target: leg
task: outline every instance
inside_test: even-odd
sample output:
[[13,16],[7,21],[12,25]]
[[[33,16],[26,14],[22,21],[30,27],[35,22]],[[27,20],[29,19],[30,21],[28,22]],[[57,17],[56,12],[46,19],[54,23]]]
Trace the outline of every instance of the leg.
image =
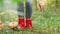
[[24,29],[24,4],[25,3],[22,2],[18,3],[18,10],[17,8],[18,12],[18,27],[20,30]]
[[19,3],[18,4],[18,9],[17,7],[18,12],[18,16],[19,18],[23,17],[24,19],[24,4],[25,3],[21,2]]
[[43,12],[44,6],[39,4],[40,10],[42,12]]
[[28,1],[26,1],[26,28],[27,28],[31,29],[32,27],[32,22],[31,18],[32,14],[32,3],[31,3]]

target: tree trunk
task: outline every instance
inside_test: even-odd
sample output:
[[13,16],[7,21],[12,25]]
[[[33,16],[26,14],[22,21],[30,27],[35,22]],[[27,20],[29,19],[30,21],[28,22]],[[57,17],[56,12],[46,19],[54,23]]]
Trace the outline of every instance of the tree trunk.
[[56,8],[58,8],[58,0],[56,0]]

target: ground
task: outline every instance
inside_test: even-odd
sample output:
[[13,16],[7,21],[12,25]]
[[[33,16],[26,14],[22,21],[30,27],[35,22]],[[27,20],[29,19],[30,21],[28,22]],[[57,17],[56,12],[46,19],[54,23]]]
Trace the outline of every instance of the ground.
[[[13,31],[7,27],[8,21],[5,22],[5,26],[6,25],[3,31],[0,31],[0,34],[60,34],[60,10],[55,10],[57,11],[53,10],[46,10],[48,9],[44,10],[44,12],[43,13],[39,11],[34,11],[32,16],[33,24],[33,28],[30,30],[24,29],[26,30],[18,31]],[[15,18],[17,18],[16,16]]]

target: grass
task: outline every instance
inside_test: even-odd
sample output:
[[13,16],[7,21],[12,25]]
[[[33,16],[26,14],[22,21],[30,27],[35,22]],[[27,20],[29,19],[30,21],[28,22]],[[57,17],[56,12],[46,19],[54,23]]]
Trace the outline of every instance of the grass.
[[[20,31],[13,31],[7,27],[8,22],[6,21],[5,25],[6,23],[6,25],[3,31],[0,31],[0,34],[60,34],[60,10],[54,11],[56,10],[48,10],[46,8],[42,14],[40,11],[37,11],[33,12],[32,18],[33,22],[33,28],[30,30],[24,29],[26,30]],[[15,16],[15,18],[16,18],[16,17]]]

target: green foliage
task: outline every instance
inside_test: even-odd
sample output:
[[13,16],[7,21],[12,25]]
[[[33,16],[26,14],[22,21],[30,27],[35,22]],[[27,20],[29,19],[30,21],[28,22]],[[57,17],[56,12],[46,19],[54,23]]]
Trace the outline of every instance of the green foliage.
[[11,2],[16,3],[21,2],[25,2],[25,0],[11,0]]
[[[14,33],[14,34],[17,34],[18,33],[18,34],[22,34],[23,33],[23,34],[27,34],[28,33],[28,34],[32,34],[33,33],[33,34],[55,34],[55,33],[57,34],[60,33],[59,30],[60,28],[59,27],[60,27],[60,10],[59,9],[56,11],[55,10],[49,10],[49,9],[48,10],[45,8],[44,13],[41,13],[40,11],[33,11],[32,20],[33,20],[33,27],[32,30],[23,30],[23,31],[11,31],[11,29],[7,30],[8,29],[7,26],[8,24],[7,23],[10,23],[11,20],[13,20],[13,21],[17,21],[17,16],[13,14],[10,13],[7,13],[7,12],[0,12],[0,17],[2,19],[2,21],[6,21],[6,22],[4,22],[6,24],[6,27],[5,27],[6,28],[5,31],[2,32],[6,32],[6,34],[13,34]],[[7,33],[6,31],[8,31]],[[16,19],[16,20],[15,19]],[[9,22],[8,22],[9,21]],[[5,34],[5,33],[4,34]]]
[[[5,29],[6,31],[3,31],[3,32],[6,32],[6,33],[3,34],[59,34],[60,32],[59,30],[60,28],[59,27],[60,27],[60,9],[55,10],[53,7],[55,7],[55,0],[49,0],[49,1],[46,1],[46,3],[47,5],[45,5],[45,7],[44,7],[44,12],[42,13],[40,11],[37,10],[37,11],[33,11],[33,14],[32,13],[33,27],[32,30],[24,30],[19,32],[18,31],[11,31],[11,29],[7,30],[8,28],[7,27],[8,24],[7,23],[9,23],[10,21],[18,21],[17,19],[18,19],[17,15],[15,15],[11,13],[3,12],[3,11],[0,12],[0,20],[3,21],[6,24],[6,27],[5,27],[6,29]],[[16,0],[14,1],[14,0],[12,0],[13,2],[18,2],[19,0]],[[34,1],[35,3],[33,3],[34,5],[33,7],[37,6],[35,4],[37,3]],[[60,1],[59,1],[59,7],[60,7]],[[10,30],[10,31],[9,31]],[[6,31],[7,31],[7,32]],[[11,32],[10,31],[11,31]]]
[[6,21],[10,21],[8,22],[13,21],[17,21],[17,16],[11,13],[4,12],[0,12],[0,20],[4,22]]
[[2,1],[4,0],[0,0],[0,3],[4,2]]
[[20,2],[20,0],[10,0],[15,3]]

